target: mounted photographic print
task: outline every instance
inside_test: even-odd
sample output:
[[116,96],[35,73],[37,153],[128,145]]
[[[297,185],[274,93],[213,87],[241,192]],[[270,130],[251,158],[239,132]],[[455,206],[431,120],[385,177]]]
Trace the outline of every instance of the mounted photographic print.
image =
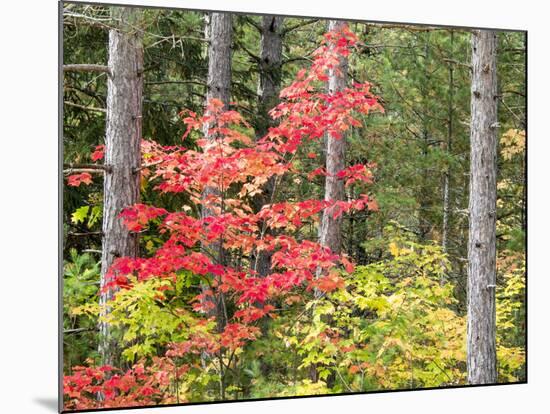
[[60,344],[60,409],[65,412],[113,408],[144,407],[517,383],[527,382],[526,351],[526,32],[318,18],[69,2],[60,2],[60,180],[62,184]]

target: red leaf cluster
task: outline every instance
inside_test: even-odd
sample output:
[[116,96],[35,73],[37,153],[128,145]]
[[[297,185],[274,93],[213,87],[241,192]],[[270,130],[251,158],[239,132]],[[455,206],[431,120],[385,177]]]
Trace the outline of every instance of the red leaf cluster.
[[[63,408],[76,410],[87,409],[140,406],[157,404],[161,401],[165,402],[169,392],[170,378],[159,374],[168,365],[174,364],[165,358],[155,358],[154,363],[146,368],[143,362],[138,363],[128,370],[124,372],[119,369],[108,366],[95,367],[76,366],[72,368],[73,374],[64,376],[63,383],[65,400]],[[96,398],[100,392],[102,400]]]
[[[349,54],[358,40],[346,27],[340,32],[326,34],[324,44],[316,51],[311,69],[299,71],[295,81],[281,92],[281,102],[270,113],[279,124],[257,141],[245,133],[250,127],[238,112],[225,109],[220,101],[211,99],[202,116],[187,110],[179,114],[187,127],[183,140],[192,140],[199,147],[164,146],[149,140],[142,140],[142,176],[154,183],[155,189],[163,193],[184,193],[187,203],[181,211],[169,212],[162,208],[139,204],[124,209],[119,217],[130,231],[143,231],[152,220],[157,220],[160,236],[165,241],[150,257],[118,258],[107,272],[105,289],[131,289],[133,281],[154,278],[176,279],[180,271],[188,271],[209,281],[209,286],[193,298],[193,308],[199,322],[190,331],[188,340],[170,344],[165,355],[149,368],[138,365],[124,373],[109,367],[76,369],[73,375],[65,377],[65,392],[69,408],[92,408],[113,406],[145,405],[162,397],[164,387],[171,381],[167,371],[173,358],[188,358],[193,355],[232,353],[261,335],[257,323],[264,318],[275,316],[275,303],[296,304],[305,292],[315,289],[327,293],[345,287],[339,271],[353,272],[353,265],[347,257],[336,254],[317,242],[296,237],[301,226],[318,223],[321,214],[326,210],[336,218],[344,214],[365,209],[376,210],[379,206],[365,193],[356,199],[338,200],[288,200],[281,202],[266,202],[259,210],[255,202],[267,183],[274,182],[278,185],[297,170],[293,157],[306,141],[319,139],[328,134],[338,139],[348,128],[361,126],[361,117],[373,110],[382,110],[368,83],[356,84],[335,94],[329,94],[324,86],[329,70],[334,70],[340,58]],[[226,325],[213,332],[205,326],[212,325],[209,311],[215,307],[215,299],[221,296],[233,305]],[[336,176],[349,186],[357,182],[368,184],[373,180],[369,165],[353,165],[339,172]],[[271,254],[271,269],[267,275],[260,277],[256,268],[259,255],[264,251]],[[243,258],[239,261],[219,261],[207,248],[220,245],[226,253]],[[77,185],[92,178],[81,175],[69,181],[69,185]],[[98,146],[92,156],[93,161],[101,159],[104,149]],[[105,394],[105,402],[98,402],[92,397],[97,391]],[[326,175],[324,168],[315,168],[308,176]],[[166,298],[159,291],[158,301]],[[316,154],[309,153],[307,158],[314,159]]]
[[85,184],[87,185],[92,184],[92,177],[90,173],[84,172],[85,173],[76,174],[68,176],[68,180],[67,185],[77,187],[81,184]]
[[91,157],[92,161],[96,161],[101,160],[104,158],[105,145],[101,144],[96,146],[94,151],[92,152]]

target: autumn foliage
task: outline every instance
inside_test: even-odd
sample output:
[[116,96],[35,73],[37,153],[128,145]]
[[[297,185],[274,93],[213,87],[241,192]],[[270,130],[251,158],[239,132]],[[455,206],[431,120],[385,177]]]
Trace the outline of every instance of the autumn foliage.
[[[346,27],[341,33],[327,33],[309,70],[301,70],[293,83],[280,92],[281,101],[270,113],[278,123],[259,139],[251,138],[250,127],[239,112],[223,109],[223,104],[215,98],[209,102],[203,115],[185,110],[180,114],[187,129],[179,146],[162,146],[149,139],[142,142],[143,174],[162,193],[186,193],[190,202],[179,211],[170,212],[162,208],[140,204],[128,206],[119,216],[130,231],[138,232],[147,229],[152,220],[165,241],[150,257],[118,258],[108,272],[108,289],[132,289],[133,285],[153,278],[176,280],[183,270],[207,280],[207,287],[193,299],[193,310],[207,320],[213,318],[211,310],[222,295],[232,311],[221,330],[204,330],[190,335],[188,341],[167,344],[166,359],[180,358],[190,354],[229,355],[260,336],[259,321],[276,316],[275,303],[304,295],[316,288],[326,294],[344,286],[340,270],[352,272],[353,266],[346,257],[335,254],[315,241],[299,239],[293,235],[307,222],[318,221],[323,210],[329,209],[335,218],[352,210],[377,209],[377,203],[366,194],[345,201],[312,199],[267,203],[255,212],[253,202],[269,180],[275,180],[276,185],[287,175],[296,174],[294,160],[304,142],[322,139],[327,134],[339,139],[348,128],[361,126],[361,116],[382,110],[368,83],[358,83],[338,93],[330,94],[324,88],[328,71],[336,67],[339,56],[347,56],[358,41]],[[122,374],[110,367],[76,368],[74,375],[65,377],[65,391],[70,406],[77,408],[98,406],[93,394],[100,392],[106,397],[101,406],[148,404],[161,394],[162,381],[146,375],[142,364]],[[374,180],[368,165],[354,165],[336,174],[348,186],[358,182],[367,184]],[[271,273],[260,277],[256,270],[257,256],[263,251],[271,252]],[[69,176],[69,185],[89,184],[91,176],[82,174]],[[92,161],[102,160],[104,147],[99,145],[92,154]],[[220,242],[224,252],[216,256],[207,247]],[[214,213],[205,217],[192,213],[201,209]],[[230,258],[233,251],[244,259],[236,263]],[[165,285],[158,297],[162,301],[170,288]],[[186,145],[192,138],[196,149]],[[215,189],[204,196],[206,188]],[[133,399],[133,392],[141,397]]]
[[[385,253],[368,265],[358,266],[345,254],[336,254],[311,235],[326,211],[334,218],[360,212],[375,215],[380,206],[369,189],[376,181],[376,163],[352,161],[334,177],[344,183],[346,198],[335,201],[318,196],[288,198],[278,197],[283,187],[306,181],[313,185],[327,176],[322,157],[317,151],[326,135],[341,140],[352,129],[362,128],[368,115],[385,111],[368,82],[356,83],[338,92],[327,92],[326,84],[330,71],[337,70],[340,57],[351,57],[359,40],[345,25],[341,31],[326,33],[309,67],[298,72],[293,82],[281,90],[278,104],[269,112],[274,124],[259,138],[241,112],[227,108],[217,98],[209,101],[201,114],[185,109],[178,113],[185,132],[174,140],[178,145],[162,145],[151,138],[141,140],[142,165],[140,169],[142,188],[154,189],[156,200],[183,200],[178,208],[168,208],[166,204],[145,202],[125,207],[117,217],[129,231],[140,235],[144,246],[139,257],[117,257],[106,274],[104,289],[116,292],[102,318],[111,325],[120,349],[119,366],[99,366],[90,359],[85,366],[73,366],[63,380],[65,409],[88,409],[155,405],[245,397],[256,386],[256,397],[314,394],[464,384],[465,320],[459,313],[454,296],[454,284],[444,279],[451,266],[447,255],[437,246],[409,241],[398,225],[388,227],[392,237],[384,242]],[[516,312],[524,287],[521,282],[522,256],[510,263],[499,260],[499,266],[510,268],[497,312],[499,320],[520,319]],[[518,346],[509,346],[512,326],[504,323],[505,329],[497,342],[506,380],[514,380],[526,357]],[[277,367],[276,354],[289,365],[272,374],[282,386],[278,388],[264,379],[266,363]],[[67,186],[93,185],[92,173],[86,172],[67,176]],[[103,314],[98,303],[75,307],[71,311],[75,316]],[[89,158],[95,163],[103,161],[105,145],[95,146]],[[258,266],[261,255],[269,256],[269,272],[261,274]],[[519,152],[514,145],[519,133],[509,135],[509,157]],[[297,379],[297,371],[315,372],[314,378]]]

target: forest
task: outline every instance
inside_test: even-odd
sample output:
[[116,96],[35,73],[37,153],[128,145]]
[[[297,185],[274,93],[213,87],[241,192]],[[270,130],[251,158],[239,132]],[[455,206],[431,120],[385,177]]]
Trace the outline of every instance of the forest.
[[63,406],[65,411],[206,402],[523,382],[527,381],[526,352],[526,32],[186,10],[62,3],[61,12],[63,65],[60,69],[63,108],[62,283]]

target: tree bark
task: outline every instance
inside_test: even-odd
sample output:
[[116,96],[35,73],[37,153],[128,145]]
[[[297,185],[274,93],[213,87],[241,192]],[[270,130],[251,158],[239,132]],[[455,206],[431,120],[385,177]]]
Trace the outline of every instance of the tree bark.
[[[103,235],[101,265],[101,284],[100,304],[105,305],[113,296],[114,290],[103,291],[107,280],[106,275],[115,258],[124,256],[135,257],[138,252],[138,240],[137,235],[129,232],[118,217],[122,209],[139,201],[140,189],[140,174],[136,171],[141,165],[140,144],[141,137],[143,48],[141,36],[132,27],[136,22],[139,12],[133,8],[118,8],[114,13],[120,22],[115,29],[110,29],[109,36],[108,66],[110,74],[108,81],[106,134],[105,141],[105,163],[110,169],[105,173],[104,186]],[[111,335],[109,325],[102,320],[99,324],[99,352],[103,364],[113,364],[116,348]],[[109,309],[103,306],[101,316],[108,314]]]
[[230,13],[211,13],[207,31],[207,35],[209,40],[208,59],[207,96],[207,101],[214,98],[219,99],[227,106],[230,100],[231,78],[231,53],[232,31],[232,17]]
[[[343,180],[337,178],[336,174],[340,171],[345,168],[345,148],[346,140],[344,135],[337,139],[328,134],[324,138],[326,157],[326,170],[327,174],[325,182],[325,192],[324,199],[328,201],[344,200],[345,192]],[[333,208],[327,208],[323,212],[319,229],[319,243],[324,246],[328,247],[333,253],[340,253],[342,246],[342,225],[343,217],[333,218]],[[346,86],[347,78],[348,60],[346,57],[340,56],[338,65],[329,71],[328,90],[330,94],[343,90]],[[330,20],[328,24],[328,31],[339,31],[348,23],[344,21]],[[314,382],[319,381],[316,364],[310,367],[310,379]],[[321,292],[316,289],[313,294],[317,298],[321,297]],[[317,271],[317,278],[321,275],[320,268]]]
[[[282,58],[283,30],[284,17],[267,15],[269,16],[263,16],[261,26],[261,37],[260,52],[258,93],[258,111],[256,131],[256,135],[258,139],[262,137],[267,133],[269,128],[275,124],[269,115],[269,111],[277,105],[281,84]],[[258,257],[256,261],[255,269],[260,277],[264,277],[270,272],[272,252],[263,251],[258,253]],[[270,203],[274,191],[275,179],[271,178],[266,184],[263,190],[262,194],[258,195],[255,201],[255,207],[258,212],[264,204]]]
[[109,74],[109,67],[104,65],[90,64],[68,64],[63,66],[63,72],[101,72]]
[[[208,60],[207,91],[206,102],[212,99],[217,99],[221,101],[227,110],[230,100],[231,78],[231,54],[232,32],[232,17],[230,13],[211,13],[209,22],[206,31],[207,39],[209,39]],[[221,293],[212,299],[215,303],[214,309],[208,315],[216,317],[218,330],[222,331],[227,321],[224,297]],[[208,247],[201,247],[220,264],[225,264],[224,250],[222,240],[210,244]],[[206,187],[203,192],[203,200],[213,195],[219,198],[218,206],[223,208],[223,195],[218,187]],[[215,215],[215,208],[203,205],[201,213],[203,218]],[[209,132],[209,124],[204,127],[205,138],[214,141],[217,137]],[[204,294],[209,288],[203,284],[202,289]]]
[[495,291],[496,279],[496,187],[497,165],[497,76],[496,58],[497,36],[493,31],[481,30],[472,32],[472,41],[471,133],[469,221],[468,266],[468,315],[467,338],[467,358],[468,380],[469,384],[488,384],[497,382],[496,357]]
[[284,16],[263,16],[261,26],[261,35],[258,92],[258,125],[256,129],[256,133],[258,137],[264,136],[267,132],[269,127],[274,125],[273,121],[268,113],[277,103],[281,85],[282,53]]
[[[325,182],[325,200],[344,200],[344,182],[336,177],[337,173],[345,168],[345,149],[346,141],[345,136],[337,139],[327,134],[325,139],[326,147],[326,170],[327,174]],[[319,235],[320,244],[329,248],[335,253],[340,253],[342,242],[342,216],[334,219],[331,209],[327,209],[323,211]],[[346,57],[341,56],[337,67],[329,72],[328,89],[330,93],[341,91],[346,87],[348,62]],[[331,31],[338,31],[347,23],[343,21],[330,20],[328,29]]]

